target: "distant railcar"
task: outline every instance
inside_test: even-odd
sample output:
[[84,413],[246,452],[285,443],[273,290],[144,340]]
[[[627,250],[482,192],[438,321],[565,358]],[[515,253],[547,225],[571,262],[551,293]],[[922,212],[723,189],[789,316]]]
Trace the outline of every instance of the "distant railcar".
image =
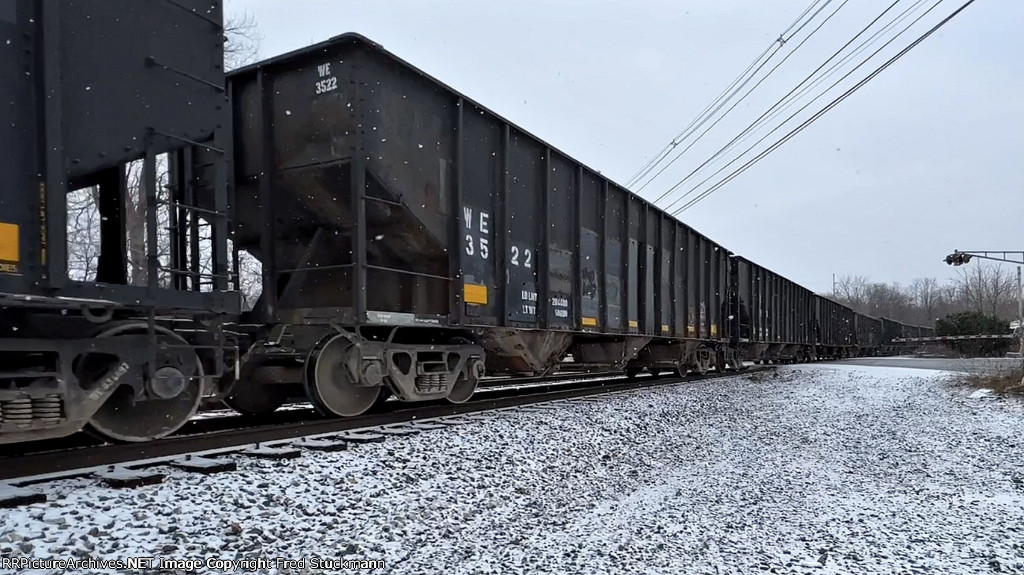
[[871,317],[860,313],[855,314],[856,337],[858,352],[859,355],[874,355],[878,353],[883,341],[883,323],[881,319]]
[[729,314],[733,319],[733,344],[738,346],[744,359],[771,361],[802,361],[816,358],[819,353],[816,331],[816,304],[818,297],[807,289],[745,258],[737,257],[732,258],[732,292],[731,303],[736,307]]

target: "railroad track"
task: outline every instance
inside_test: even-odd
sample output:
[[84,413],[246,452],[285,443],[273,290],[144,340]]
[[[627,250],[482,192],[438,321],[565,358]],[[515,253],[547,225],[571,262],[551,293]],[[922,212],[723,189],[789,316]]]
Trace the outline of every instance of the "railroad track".
[[[482,378],[477,386],[480,391],[490,388],[502,388],[514,385],[520,386],[527,385],[565,382],[583,379],[606,378],[622,377],[622,372],[605,370],[587,371],[581,370],[579,371],[561,372],[552,375],[519,377],[511,376],[490,376]],[[198,414],[205,414],[232,411],[220,405],[204,405],[199,408]],[[289,405],[299,403],[309,405],[305,400],[296,399],[285,406],[286,411]]]
[[697,381],[746,375],[766,368],[756,367],[739,372],[711,373],[705,376],[640,377],[632,381],[621,375],[585,378],[561,378],[555,382],[534,383],[518,381],[499,387],[481,388],[469,402],[460,405],[438,402],[412,404],[388,402],[383,411],[345,419],[325,419],[311,409],[293,409],[257,419],[240,416],[193,421],[171,437],[143,444],[107,444],[77,436],[64,443],[44,442],[9,446],[0,453],[0,481],[21,486],[63,478],[94,473],[110,466],[129,465],[134,468],[162,464],[191,455],[210,455],[234,452],[255,446],[286,442],[304,438],[467,414],[484,412],[499,409]]
[[[193,419],[173,436],[195,435],[220,431],[227,431],[233,428],[270,426],[292,424],[321,418],[307,401],[297,398],[271,414],[256,416],[244,416],[224,406],[205,406],[197,412]],[[505,377],[485,378],[477,391],[482,396],[528,387],[549,386],[567,383],[579,383],[585,381],[626,379],[620,372],[578,372],[574,373],[519,378]],[[0,463],[13,458],[43,453],[101,446],[105,441],[83,432],[69,437],[29,442],[0,445]],[[414,405],[392,401],[387,403],[383,412],[412,409]],[[417,403],[416,405],[453,405],[445,401]],[[0,480],[5,479],[2,469],[0,471]]]

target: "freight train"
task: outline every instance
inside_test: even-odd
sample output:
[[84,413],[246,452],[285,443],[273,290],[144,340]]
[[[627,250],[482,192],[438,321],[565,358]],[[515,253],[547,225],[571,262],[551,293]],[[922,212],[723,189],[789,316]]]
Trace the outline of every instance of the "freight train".
[[[629,375],[739,368],[746,362],[795,362],[892,352],[894,337],[932,334],[932,330],[864,316],[731,252],[607,178],[359,35],[349,34],[227,74],[223,68],[224,31],[221,1],[16,0],[0,6],[1,103],[0,160],[0,443],[24,442],[88,431],[114,441],[150,441],[179,430],[203,402],[222,402],[248,415],[270,412],[298,393],[328,416],[356,416],[387,400],[465,402],[488,374],[547,374],[562,369],[620,370]],[[71,269],[72,233],[83,212],[71,210],[70,196],[90,194],[97,228],[88,270]],[[240,303],[245,261],[257,261],[259,297],[250,309]]]

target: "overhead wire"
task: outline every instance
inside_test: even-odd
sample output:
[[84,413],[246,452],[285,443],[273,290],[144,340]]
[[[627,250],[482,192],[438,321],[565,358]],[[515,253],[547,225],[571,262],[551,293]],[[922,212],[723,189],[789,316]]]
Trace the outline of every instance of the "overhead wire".
[[963,5],[919,37],[913,42],[876,69],[870,74],[784,136],[767,149],[763,151],[704,192],[674,212],[673,215],[677,215],[712,194],[753,165],[783,145],[808,126],[832,109],[866,84],[962,12],[977,0],[967,0]]
[[[758,144],[781,128],[809,106],[822,97],[863,66],[939,5],[945,0],[936,0],[935,4],[891,38],[877,50],[854,67],[838,80],[802,106],[798,111],[783,121],[749,148],[685,193],[677,197],[662,208],[668,210],[695,192],[702,186],[731,165],[738,161]],[[856,35],[834,53],[821,65],[785,96],[779,100],[757,120],[748,126],[745,130],[690,173],[669,188],[668,193],[676,190],[712,161],[734,145],[744,133],[749,133],[753,126],[763,118],[769,112],[790,97],[794,91],[820,71],[822,67],[841,53],[857,38],[877,22],[879,18],[875,18]],[[877,39],[877,33],[857,47],[861,48]]]
[[[821,76],[792,96],[785,104],[774,111],[757,125],[755,129],[769,122],[783,112],[791,107],[805,94],[819,85],[827,79],[835,75],[843,65],[858,55],[864,52],[868,47],[876,42],[878,37],[908,18],[920,5],[924,4],[927,0],[917,0],[913,5],[880,30],[876,32],[851,52],[827,69]],[[747,133],[737,144],[749,139],[752,133]]]
[[[727,101],[734,87],[767,55],[765,62],[771,59],[780,47],[777,39],[773,44],[767,48],[718,96],[709,104],[678,134],[654,157],[650,160],[628,180],[627,185],[632,185],[642,179],[652,170],[696,129],[703,124],[709,111],[724,100]],[[763,67],[763,63],[758,68]]]
[[[805,94],[836,73],[844,65],[877,41],[879,37],[909,17],[925,0],[918,0],[888,23],[864,41],[853,50],[831,66],[820,76],[802,89],[800,88],[814,77],[821,69],[845,50],[851,44],[873,26],[901,0],[897,0],[877,16],[819,66],[736,136],[692,171],[662,194],[655,202],[659,202],[711,163],[740,143],[750,138],[757,129],[768,123],[780,114],[794,105]],[[669,208],[688,196],[688,192],[664,207]],[[812,102],[825,94],[826,90],[814,98]]]
[[[644,177],[670,154],[672,150],[698,129],[744,86],[751,79],[743,80],[755,68],[753,76],[770,60],[786,41],[785,37],[822,0],[814,0],[780,35],[778,39],[769,46],[738,76],[675,137],[657,154],[650,160],[628,180],[627,185],[631,185]],[[825,0],[825,4],[807,21],[811,20],[833,0]],[[805,22],[798,30],[804,28]],[[768,58],[761,62],[767,54]],[[738,87],[739,82],[744,82]]]
[[[787,35],[820,0],[815,0],[779,37],[773,45],[774,50],[742,83],[729,93],[727,98],[721,101],[710,114],[702,115],[697,123],[692,122],[685,132],[672,141],[670,146],[656,162],[648,166],[638,177],[626,185],[632,185],[636,184],[645,177],[679,145],[714,116],[734,96],[750,82],[782,47],[795,36],[826,7],[833,1],[827,0],[795,31],[787,37]],[[681,153],[666,166],[636,190],[637,194],[644,189],[673,163],[678,159]],[[684,151],[690,149],[697,141],[693,141]],[[749,66],[740,77],[741,78],[750,70]]]
[[[637,194],[651,183],[679,159],[717,125],[753,92],[793,55],[850,1],[845,0],[791,51],[749,90],[710,126],[680,152],[656,174],[637,190]],[[658,203],[675,189],[670,188],[651,203]],[[804,27],[800,27],[794,35]]]

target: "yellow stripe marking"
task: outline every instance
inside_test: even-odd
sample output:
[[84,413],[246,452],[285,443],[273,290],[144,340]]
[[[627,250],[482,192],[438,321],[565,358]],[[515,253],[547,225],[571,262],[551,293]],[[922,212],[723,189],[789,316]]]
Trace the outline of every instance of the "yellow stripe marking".
[[20,239],[19,226],[14,224],[4,223],[0,223],[0,261],[15,263],[20,263]]
[[486,285],[468,284],[464,284],[464,301],[471,304],[486,305],[488,302],[488,289]]

